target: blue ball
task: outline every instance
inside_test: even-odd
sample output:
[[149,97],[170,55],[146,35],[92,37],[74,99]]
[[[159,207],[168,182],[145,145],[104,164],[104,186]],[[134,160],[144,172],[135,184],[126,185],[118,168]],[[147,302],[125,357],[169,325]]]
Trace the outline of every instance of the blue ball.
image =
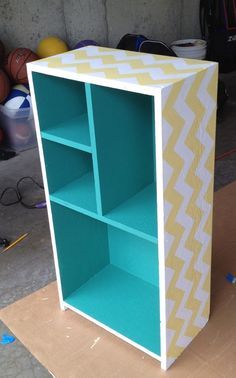
[[79,42],[74,46],[73,50],[74,49],[77,49],[88,46],[98,46],[97,42],[92,40],[83,40]]
[[14,86],[13,86],[9,94],[4,103],[5,108],[12,110],[26,109],[31,108],[31,98],[30,94],[29,87],[28,85],[19,84]]

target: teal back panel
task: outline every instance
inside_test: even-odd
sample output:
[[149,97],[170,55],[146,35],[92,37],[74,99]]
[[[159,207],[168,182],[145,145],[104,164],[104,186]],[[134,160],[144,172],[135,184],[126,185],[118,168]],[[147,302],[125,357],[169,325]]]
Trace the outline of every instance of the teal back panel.
[[108,243],[107,232],[107,226],[103,223],[57,204],[51,202],[58,256],[62,285],[63,296],[64,298],[69,295],[109,263]]
[[108,88],[91,85],[91,91],[95,133],[97,148],[98,167],[100,179],[101,197],[103,213],[107,213],[115,207],[139,191],[154,180],[153,174],[154,170],[153,141],[153,127],[152,106],[153,98],[149,96]]
[[113,227],[108,226],[108,234],[110,257],[110,263],[125,271],[138,277],[152,284],[152,285],[159,286],[158,269],[158,253],[156,244],[117,229]]
[[86,173],[92,171],[92,160],[91,155],[85,152],[82,152],[76,149],[59,144],[51,141],[43,140],[43,146],[46,168],[48,180],[49,189],[50,193],[55,191],[72,181],[77,179]]
[[87,112],[86,103],[85,88],[84,83],[38,73],[33,73],[33,80],[40,124],[41,129],[44,130],[76,116]]

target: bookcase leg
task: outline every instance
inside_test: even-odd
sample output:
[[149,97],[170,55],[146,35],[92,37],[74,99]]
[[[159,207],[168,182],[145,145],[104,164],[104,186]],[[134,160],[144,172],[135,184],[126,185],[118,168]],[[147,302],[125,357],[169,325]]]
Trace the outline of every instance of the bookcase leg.
[[68,309],[65,305],[64,303],[60,303],[60,308],[62,311],[66,311]]

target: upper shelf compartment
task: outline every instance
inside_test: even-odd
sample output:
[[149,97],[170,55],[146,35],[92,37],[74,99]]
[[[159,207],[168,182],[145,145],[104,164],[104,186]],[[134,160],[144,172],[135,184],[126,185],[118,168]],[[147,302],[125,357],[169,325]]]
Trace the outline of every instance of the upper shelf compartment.
[[157,207],[155,173],[155,151],[154,130],[153,97],[146,95],[115,89],[91,85],[90,92],[96,143],[98,167],[100,183],[101,206],[103,215],[115,225],[122,224],[128,231],[132,229],[137,235],[153,241],[157,241]]
[[85,84],[77,81],[47,75],[43,75],[39,73],[33,73],[33,80],[35,89],[37,105],[42,137],[45,139],[79,149],[86,152],[91,152],[91,147],[89,129],[85,90]]

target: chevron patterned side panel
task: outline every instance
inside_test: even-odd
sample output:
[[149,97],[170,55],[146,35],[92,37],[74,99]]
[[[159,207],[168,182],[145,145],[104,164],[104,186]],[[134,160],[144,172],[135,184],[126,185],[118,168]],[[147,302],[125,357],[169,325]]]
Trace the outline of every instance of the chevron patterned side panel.
[[165,233],[164,237],[166,301],[166,355],[167,359],[163,364],[163,368],[168,368],[203,327],[207,323],[209,315],[210,295],[211,245],[213,189],[216,104],[216,92],[218,72],[216,64],[212,64],[209,68],[203,70],[162,90],[163,122],[163,138],[164,222]]
[[72,51],[52,57],[37,61],[37,65],[39,65],[50,68],[63,69],[64,72],[72,72],[76,74],[88,74],[100,78],[118,80],[122,82],[148,86],[156,86],[160,87],[174,83],[182,78],[200,71],[205,67],[209,67],[209,62],[196,60],[184,59],[147,54],[92,46]]

